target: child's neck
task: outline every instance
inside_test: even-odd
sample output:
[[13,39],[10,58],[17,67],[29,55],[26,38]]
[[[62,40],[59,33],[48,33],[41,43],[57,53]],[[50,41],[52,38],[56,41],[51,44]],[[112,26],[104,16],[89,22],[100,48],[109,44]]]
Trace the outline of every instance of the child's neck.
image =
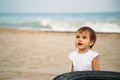
[[87,51],[91,48],[86,48],[88,49],[81,49],[83,50],[79,49],[78,52],[81,54],[85,54],[87,52],[89,52]]

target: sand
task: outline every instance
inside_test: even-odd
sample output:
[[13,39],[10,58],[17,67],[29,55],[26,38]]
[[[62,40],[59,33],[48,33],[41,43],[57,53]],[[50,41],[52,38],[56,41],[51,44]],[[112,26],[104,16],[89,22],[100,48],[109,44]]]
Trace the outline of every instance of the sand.
[[[51,80],[58,75],[63,73],[70,72],[71,63],[69,59],[68,58],[68,54],[72,51],[76,50],[76,48],[74,45],[74,43],[75,33],[65,32],[48,32],[24,30],[6,29],[2,29],[1,27],[0,32],[0,80]],[[94,46],[93,49],[100,53],[100,62],[101,70],[108,71],[113,71],[120,72],[120,51],[119,53],[120,47],[120,33],[97,33],[97,41]]]

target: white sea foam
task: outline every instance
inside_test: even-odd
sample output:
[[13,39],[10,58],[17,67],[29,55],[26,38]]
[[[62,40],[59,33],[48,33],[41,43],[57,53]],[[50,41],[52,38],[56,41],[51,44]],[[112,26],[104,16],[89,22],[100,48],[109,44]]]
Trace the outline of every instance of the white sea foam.
[[80,27],[85,26],[89,26],[95,30],[97,32],[103,32],[112,33],[112,32],[116,33],[120,33],[120,13],[89,13],[83,14],[77,13],[75,14],[70,13],[66,14],[8,14],[10,15],[6,14],[0,14],[0,29],[1,27],[8,28],[24,29],[33,30],[50,31],[59,31],[63,32],[65,31],[74,32]]
[[110,33],[111,32],[120,33],[120,25],[118,23],[114,23],[102,22],[103,23],[99,22],[83,22],[83,23],[82,25],[80,21],[80,24],[78,22],[77,25],[79,25],[81,26],[76,26],[76,25],[75,23],[74,25],[69,22],[62,22],[61,20],[61,22],[49,20],[43,20],[45,21],[41,21],[41,25],[44,26],[48,26],[52,29],[41,29],[47,31],[47,30],[52,31],[67,31],[74,32],[79,28],[84,26],[88,26],[95,30],[97,32],[106,32]]
[[[43,26],[47,26],[51,27],[51,31],[75,31],[77,29],[73,27],[70,23],[61,21],[57,22],[59,21],[47,20],[43,20],[45,21],[41,21],[41,25]],[[44,30],[50,30],[48,29],[41,29]]]
[[120,25],[119,25],[115,23],[89,23],[89,22],[83,25],[84,26],[89,26],[95,30],[97,32],[111,32],[120,33]]

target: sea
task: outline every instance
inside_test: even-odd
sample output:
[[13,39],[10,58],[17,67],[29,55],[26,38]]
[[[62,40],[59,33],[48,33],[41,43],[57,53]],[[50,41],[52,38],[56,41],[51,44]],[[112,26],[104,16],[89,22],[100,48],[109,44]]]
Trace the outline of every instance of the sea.
[[120,33],[120,12],[105,12],[101,13],[0,13],[0,28],[12,28],[20,30],[29,30],[46,31],[50,31],[67,32],[74,32],[79,28],[84,26],[88,26],[95,30],[97,32],[114,33]]

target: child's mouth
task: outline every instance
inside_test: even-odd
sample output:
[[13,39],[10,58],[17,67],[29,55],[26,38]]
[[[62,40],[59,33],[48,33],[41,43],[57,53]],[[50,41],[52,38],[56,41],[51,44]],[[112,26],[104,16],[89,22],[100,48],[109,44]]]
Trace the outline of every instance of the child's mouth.
[[82,43],[78,43],[78,45],[84,45]]

